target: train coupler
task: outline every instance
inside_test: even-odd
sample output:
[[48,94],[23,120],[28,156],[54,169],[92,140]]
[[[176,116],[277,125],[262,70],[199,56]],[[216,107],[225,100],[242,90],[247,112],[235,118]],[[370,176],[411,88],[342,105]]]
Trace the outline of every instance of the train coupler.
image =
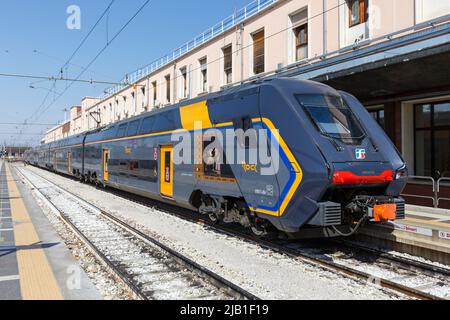
[[371,222],[383,222],[394,221],[398,219],[403,219],[405,211],[405,203],[403,199],[391,197],[379,196],[381,197],[365,196],[358,196],[347,208],[354,213],[358,213],[367,216]]

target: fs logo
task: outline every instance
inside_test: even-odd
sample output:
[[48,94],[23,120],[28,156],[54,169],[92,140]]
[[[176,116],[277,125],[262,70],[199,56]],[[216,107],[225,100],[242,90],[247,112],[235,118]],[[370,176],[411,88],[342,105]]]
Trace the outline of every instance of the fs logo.
[[365,160],[366,158],[366,150],[364,149],[356,149],[355,152],[357,161],[358,160]]

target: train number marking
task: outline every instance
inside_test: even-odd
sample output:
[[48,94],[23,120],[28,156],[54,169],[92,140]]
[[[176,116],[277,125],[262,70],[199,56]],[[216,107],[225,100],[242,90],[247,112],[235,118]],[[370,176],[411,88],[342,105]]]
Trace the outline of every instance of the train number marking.
[[165,174],[165,180],[166,182],[170,182],[170,167],[166,167]]

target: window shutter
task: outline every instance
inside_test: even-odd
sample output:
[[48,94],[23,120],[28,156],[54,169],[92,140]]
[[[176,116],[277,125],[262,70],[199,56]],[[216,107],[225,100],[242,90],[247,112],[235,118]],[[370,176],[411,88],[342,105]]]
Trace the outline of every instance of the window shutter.
[[264,73],[265,69],[265,44],[264,40],[265,36],[264,30],[253,35],[254,57],[254,74]]

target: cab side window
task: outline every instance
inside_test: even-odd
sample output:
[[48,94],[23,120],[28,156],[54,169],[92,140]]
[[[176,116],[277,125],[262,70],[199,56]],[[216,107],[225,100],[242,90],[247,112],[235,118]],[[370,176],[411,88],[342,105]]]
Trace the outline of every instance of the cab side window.
[[233,126],[235,130],[241,130],[244,132],[244,136],[238,134],[237,136],[239,145],[243,148],[247,149],[251,149],[256,148],[255,142],[256,142],[257,137],[255,136],[256,132],[251,129],[254,129],[252,120],[250,116],[245,117],[233,119]]

